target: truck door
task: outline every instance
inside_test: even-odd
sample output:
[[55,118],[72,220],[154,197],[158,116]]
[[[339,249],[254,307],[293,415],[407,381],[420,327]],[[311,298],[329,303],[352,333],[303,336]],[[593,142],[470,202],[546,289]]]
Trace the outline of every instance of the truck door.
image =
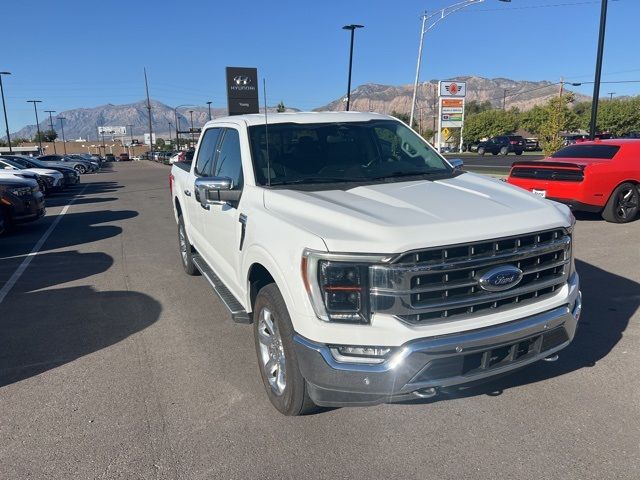
[[[191,229],[187,232],[193,244],[199,252],[204,253],[207,248],[203,221],[206,213],[209,206],[202,206],[196,190],[194,186],[196,178],[201,177],[211,177],[214,160],[222,128],[210,128],[203,133],[197,153],[193,161],[193,166],[189,181],[189,185],[185,191],[189,222]],[[205,259],[207,259],[206,253],[204,255]]]
[[[238,209],[239,204],[222,203],[211,205],[209,211],[204,211],[204,230],[207,242],[210,247],[207,252],[210,265],[227,286],[237,297],[242,290],[238,277],[240,253],[240,243],[243,227],[240,221],[240,213]],[[233,190],[242,190],[244,177],[242,169],[240,139],[239,131],[234,128],[225,128],[217,152],[212,173],[212,177],[229,177],[233,183]]]

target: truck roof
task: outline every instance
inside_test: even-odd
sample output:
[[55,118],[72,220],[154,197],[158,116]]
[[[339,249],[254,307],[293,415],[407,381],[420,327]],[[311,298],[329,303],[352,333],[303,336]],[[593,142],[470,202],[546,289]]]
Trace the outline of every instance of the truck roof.
[[[316,123],[359,122],[372,120],[391,119],[394,118],[384,114],[365,112],[301,112],[267,113],[267,120],[269,124],[284,123]],[[242,115],[220,117],[206,123],[205,127],[223,122],[227,122],[247,125],[245,126],[262,125],[265,123],[265,114],[246,114]]]

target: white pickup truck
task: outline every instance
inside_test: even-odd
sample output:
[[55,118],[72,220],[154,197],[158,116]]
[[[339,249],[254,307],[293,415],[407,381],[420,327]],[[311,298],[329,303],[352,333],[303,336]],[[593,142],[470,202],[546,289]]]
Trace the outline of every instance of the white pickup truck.
[[266,392],[276,409],[287,415],[305,414],[318,406],[366,405],[432,396],[443,390],[496,376],[542,359],[552,360],[573,340],[581,310],[581,296],[573,259],[572,232],[575,220],[566,206],[554,203],[500,181],[462,171],[460,162],[448,162],[417,134],[395,118],[378,114],[348,112],[340,113],[291,113],[235,116],[213,120],[204,126],[192,164],[176,163],[171,169],[170,182],[183,266],[188,274],[202,273],[232,313],[234,321],[253,324],[258,361]]

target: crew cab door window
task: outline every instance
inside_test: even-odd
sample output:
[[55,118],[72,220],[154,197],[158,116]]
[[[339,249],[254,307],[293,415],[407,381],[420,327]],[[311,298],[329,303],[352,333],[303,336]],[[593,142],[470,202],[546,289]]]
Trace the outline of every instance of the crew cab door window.
[[204,177],[212,175],[212,168],[216,150],[222,129],[220,128],[212,128],[205,131],[202,138],[198,152],[194,170],[195,175]]
[[213,176],[220,177],[227,177],[233,179],[233,190],[241,189],[243,184],[243,177],[240,145],[239,134],[237,130],[233,129],[226,129],[219,151],[213,172]]

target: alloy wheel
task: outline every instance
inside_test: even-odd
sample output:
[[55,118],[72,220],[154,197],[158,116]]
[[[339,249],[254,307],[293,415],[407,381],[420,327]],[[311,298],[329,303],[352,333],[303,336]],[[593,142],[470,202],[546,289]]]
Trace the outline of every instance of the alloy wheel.
[[617,203],[615,212],[618,217],[623,220],[630,220],[638,214],[639,200],[638,190],[633,186],[630,187],[623,190],[618,193]]
[[286,359],[281,336],[277,324],[271,311],[265,307],[259,312],[258,327],[259,351],[260,354],[261,366],[270,386],[276,395],[282,395],[286,386]]

